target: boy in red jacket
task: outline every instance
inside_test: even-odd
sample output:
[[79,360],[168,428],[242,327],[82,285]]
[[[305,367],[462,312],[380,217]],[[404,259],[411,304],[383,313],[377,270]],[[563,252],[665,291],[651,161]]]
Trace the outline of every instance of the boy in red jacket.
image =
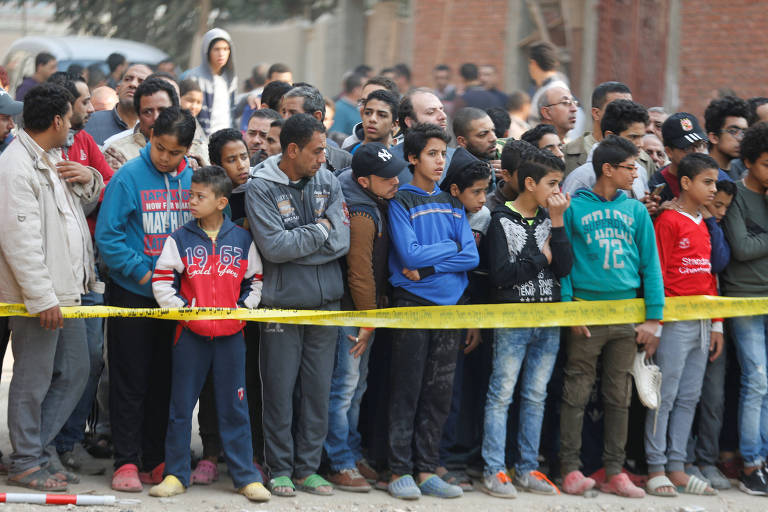
[[[190,445],[192,413],[208,373],[212,370],[220,436],[229,472],[238,491],[252,501],[267,501],[271,495],[262,485],[259,473],[253,464],[248,408],[245,390],[245,344],[242,331],[245,323],[235,319],[179,321],[172,355],[171,402],[165,448],[166,467],[164,481],[150,489],[151,496],[165,497],[183,493],[190,484]],[[262,263],[250,234],[223,216],[233,186],[223,168],[209,165],[198,170],[192,175],[189,205],[194,219],[175,231],[166,241],[152,277],[153,292],[160,307],[257,307],[261,299],[262,277]]]

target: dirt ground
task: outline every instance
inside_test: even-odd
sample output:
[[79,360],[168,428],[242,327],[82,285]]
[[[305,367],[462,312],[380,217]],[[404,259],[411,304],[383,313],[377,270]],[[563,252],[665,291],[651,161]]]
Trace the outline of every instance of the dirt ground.
[[[110,507],[91,507],[59,506],[63,509],[74,510],[136,512],[190,512],[217,511],[224,512],[299,511],[322,512],[416,512],[445,511],[449,512],[514,511],[556,512],[619,511],[679,512],[768,511],[768,497],[751,497],[735,489],[723,492],[718,497],[689,497],[667,498],[647,497],[641,500],[630,500],[604,494],[591,498],[564,495],[556,496],[544,496],[522,493],[515,500],[504,500],[491,497],[479,491],[467,493],[462,498],[451,500],[424,497],[415,503],[396,500],[383,492],[376,491],[366,494],[357,494],[338,491],[333,497],[321,497],[300,493],[294,498],[274,498],[266,504],[253,504],[234,492],[224,464],[220,465],[221,480],[210,486],[193,486],[184,494],[171,498],[154,499],[148,495],[148,487],[141,493],[115,493],[110,488],[111,462],[104,460],[107,475],[83,477],[81,483],[70,487],[70,493],[105,495],[115,495],[120,499],[140,500],[140,503],[120,504]],[[3,365],[0,383],[0,448],[5,455],[11,453],[5,418],[7,409],[8,387],[12,373],[12,358],[9,350]],[[55,510],[56,506],[0,504],[0,510],[17,511]],[[193,449],[200,454],[201,446],[196,424],[193,429]],[[0,492],[24,492],[22,488],[6,486],[0,479]]]

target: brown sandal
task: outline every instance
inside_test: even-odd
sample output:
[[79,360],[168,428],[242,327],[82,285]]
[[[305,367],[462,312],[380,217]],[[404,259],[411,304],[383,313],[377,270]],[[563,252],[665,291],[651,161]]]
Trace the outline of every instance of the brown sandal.
[[36,466],[20,473],[13,474],[8,476],[7,481],[7,485],[22,487],[39,491],[46,491],[59,492],[67,490],[67,483],[58,480],[49,474],[47,470],[38,466]]

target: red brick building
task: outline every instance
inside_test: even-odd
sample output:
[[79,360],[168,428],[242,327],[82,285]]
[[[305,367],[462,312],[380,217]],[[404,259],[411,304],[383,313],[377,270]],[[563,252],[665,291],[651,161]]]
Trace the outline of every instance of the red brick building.
[[708,100],[721,88],[730,87],[741,97],[768,96],[768,30],[768,10],[763,2],[750,0],[543,0],[412,0],[413,30],[412,61],[415,84],[431,84],[431,69],[437,64],[447,62],[456,70],[463,61],[496,65],[508,90],[526,88],[528,84],[526,47],[539,39],[543,28],[548,38],[563,49],[564,70],[570,78],[573,92],[586,101],[594,85],[605,80],[618,80],[629,84],[636,100],[649,106],[663,105],[672,110],[687,110],[701,117]]

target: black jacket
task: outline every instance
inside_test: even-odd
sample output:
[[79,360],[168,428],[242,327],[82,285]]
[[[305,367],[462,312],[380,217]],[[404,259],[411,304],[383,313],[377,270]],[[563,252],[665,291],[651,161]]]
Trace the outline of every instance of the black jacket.
[[[572,249],[564,227],[552,228],[550,219],[547,212],[540,208],[531,225],[519,214],[502,204],[493,211],[487,237],[489,274],[494,300],[500,303],[557,302],[561,300],[560,278],[565,277],[570,272],[573,261]],[[551,235],[550,245],[553,261],[549,264],[540,249]]]

